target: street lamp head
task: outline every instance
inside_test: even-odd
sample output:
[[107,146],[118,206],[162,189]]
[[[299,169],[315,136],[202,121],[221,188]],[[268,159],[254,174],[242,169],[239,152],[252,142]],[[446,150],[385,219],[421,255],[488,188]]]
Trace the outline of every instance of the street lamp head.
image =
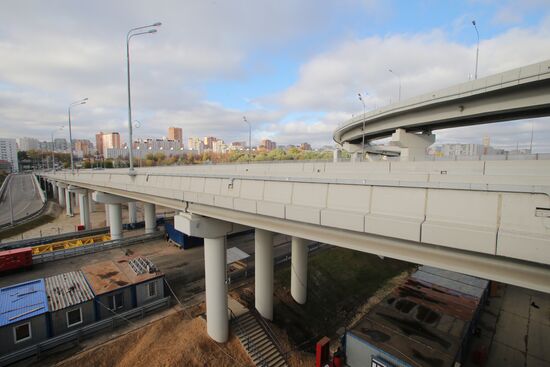
[[157,27],[162,25],[162,23],[161,22],[157,22],[155,23],[151,26]]
[[358,97],[360,101],[363,101],[361,93],[358,93]]
[[148,33],[155,33],[158,31],[155,29],[153,29],[147,32]]
[[83,101],[87,101],[89,99],[87,97],[83,99]]
[[477,21],[473,20],[472,21],[473,26],[476,26],[476,22]]

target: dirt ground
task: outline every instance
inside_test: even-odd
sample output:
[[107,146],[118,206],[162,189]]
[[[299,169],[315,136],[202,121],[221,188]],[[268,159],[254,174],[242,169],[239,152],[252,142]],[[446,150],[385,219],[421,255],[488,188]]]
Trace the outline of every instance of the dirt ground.
[[198,317],[192,319],[186,318],[183,312],[178,312],[143,328],[131,332],[106,343],[76,355],[57,364],[58,367],[88,366],[101,367],[170,366],[218,366],[222,367],[245,366],[254,366],[235,336],[231,336],[228,343],[221,345],[212,341],[206,332],[206,323],[202,318]]

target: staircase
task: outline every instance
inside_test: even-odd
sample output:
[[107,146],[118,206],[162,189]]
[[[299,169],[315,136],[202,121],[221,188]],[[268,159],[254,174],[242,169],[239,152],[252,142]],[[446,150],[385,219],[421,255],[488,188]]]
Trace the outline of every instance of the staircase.
[[249,311],[233,319],[232,326],[234,332],[253,361],[256,366],[265,367],[287,367],[288,365],[276,343],[254,314]]

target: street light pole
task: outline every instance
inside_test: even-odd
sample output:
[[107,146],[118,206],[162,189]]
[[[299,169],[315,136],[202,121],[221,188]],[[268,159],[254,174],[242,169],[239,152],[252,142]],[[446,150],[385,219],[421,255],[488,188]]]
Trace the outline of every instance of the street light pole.
[[474,74],[475,79],[477,79],[478,73],[478,65],[479,49],[479,45],[480,39],[478,30],[475,19],[474,21],[473,19],[472,23],[476,31],[477,37],[477,44],[476,53],[475,72],[475,76]]
[[251,160],[251,123],[247,120],[246,116],[243,116],[243,120],[249,125],[249,140],[248,149],[248,153],[249,163]]
[[71,108],[77,105],[85,104],[88,99],[89,98],[85,98],[71,103],[68,108],[68,112],[69,130],[70,150],[70,151],[71,174],[74,174],[73,150],[72,138],[71,117]]
[[397,77],[399,82],[398,99],[399,102],[401,99],[401,88],[402,84],[401,83],[401,79],[400,75],[395,72],[391,69],[388,70],[388,71]]
[[129,172],[130,175],[135,175],[133,164],[133,156],[131,147],[133,140],[132,121],[131,108],[130,67],[130,58],[129,47],[131,38],[139,35],[156,33],[158,29],[150,29],[145,31],[134,33],[133,32],[144,29],[154,27],[158,27],[162,24],[159,22],[153,24],[134,28],[130,29],[127,34],[126,40],[127,62],[127,84],[128,106],[128,118],[129,140],[130,149],[129,150],[129,161],[130,165]]
[[363,117],[362,136],[362,158],[360,159],[364,159],[365,153],[365,128],[366,112],[366,108],[365,103],[362,97],[361,93],[358,93],[358,97],[361,102],[362,102],[363,108]]
[[55,158],[54,153],[55,149],[54,140],[54,133],[63,129],[63,126],[60,127],[60,128],[51,132],[52,150],[52,171],[55,172]]

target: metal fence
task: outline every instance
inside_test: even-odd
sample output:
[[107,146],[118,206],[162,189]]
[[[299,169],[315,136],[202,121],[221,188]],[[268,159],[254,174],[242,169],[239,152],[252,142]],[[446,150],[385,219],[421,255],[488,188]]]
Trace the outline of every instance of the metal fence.
[[118,240],[114,240],[68,249],[54,251],[41,254],[33,255],[33,264],[41,263],[63,259],[76,256],[84,255],[92,253],[99,252],[115,248],[127,246],[145,242],[161,238],[164,236],[164,232],[160,231],[156,232]]
[[0,366],[6,366],[20,360],[34,356],[40,357],[42,353],[62,345],[69,343],[74,343],[78,344],[81,340],[92,337],[94,335],[105,330],[111,330],[118,326],[126,323],[128,319],[138,318],[142,318],[153,312],[166,307],[170,305],[170,297],[161,299],[123,313],[118,314],[110,318],[102,320],[73,331],[61,335],[36,344],[0,357]]

